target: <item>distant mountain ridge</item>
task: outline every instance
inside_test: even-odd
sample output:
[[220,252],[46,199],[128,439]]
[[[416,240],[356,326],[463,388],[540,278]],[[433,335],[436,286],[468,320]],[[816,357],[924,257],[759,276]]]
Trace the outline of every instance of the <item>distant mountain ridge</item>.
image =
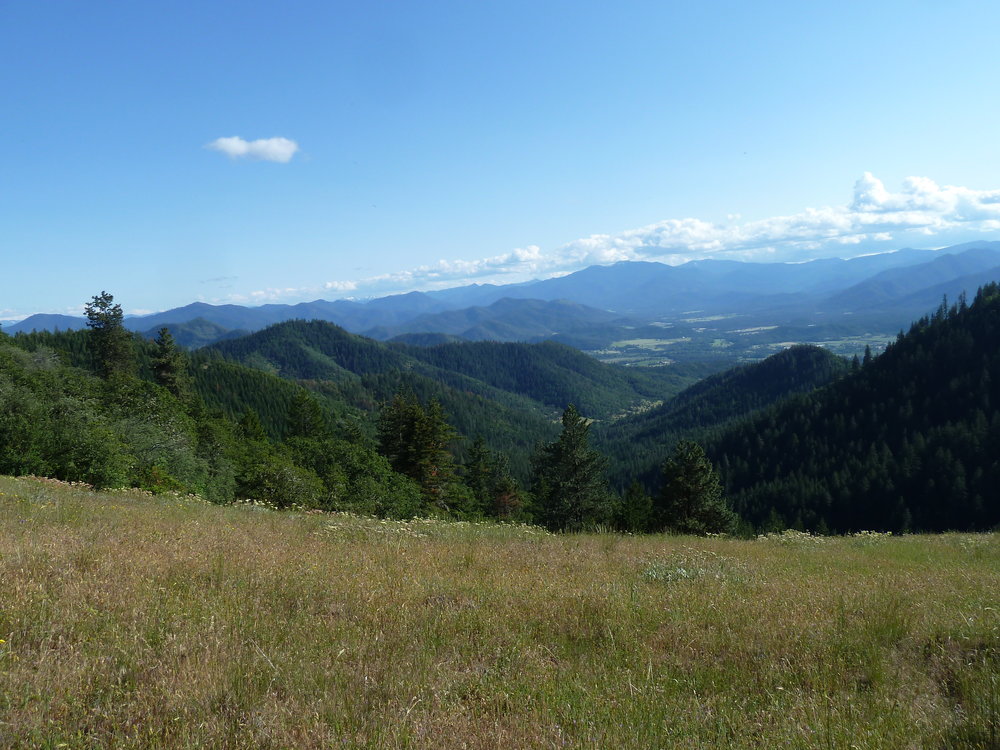
[[[149,337],[162,326],[177,327],[200,320],[198,333],[183,336],[189,348],[232,337],[232,331],[257,331],[273,324],[297,319],[329,321],[349,331],[384,340],[415,334],[439,334],[467,340],[523,341],[558,340],[584,350],[600,350],[615,341],[658,338],[657,332],[648,330],[648,324],[677,323],[699,316],[750,316],[730,327],[733,331],[785,327],[774,341],[790,341],[812,326],[818,343],[826,335],[851,335],[873,329],[886,333],[903,328],[945,294],[955,299],[963,290],[971,294],[980,285],[1000,278],[1000,241],[977,241],[935,251],[909,249],[848,259],[822,259],[801,263],[753,263],[725,260],[698,260],[675,266],[651,262],[623,262],[608,266],[592,266],[562,277],[510,285],[472,285],[430,292],[412,292],[365,301],[343,300],[264,305],[256,307],[196,303],[150,315],[127,317],[126,326]],[[61,315],[36,315],[4,328],[7,333],[36,330],[75,329],[85,326],[84,318]],[[719,346],[731,346],[736,340],[721,327],[717,335],[710,332],[705,346],[713,345],[711,336],[729,338]],[[691,334],[679,330],[677,340]]]
[[588,329],[597,324],[604,324],[621,319],[617,314],[573,302],[559,300],[551,301],[503,298],[485,307],[473,307],[421,315],[402,325],[391,327],[376,327],[364,332],[366,336],[378,339],[386,339],[408,333],[437,333],[454,335],[466,340],[530,341],[548,338],[556,334]]

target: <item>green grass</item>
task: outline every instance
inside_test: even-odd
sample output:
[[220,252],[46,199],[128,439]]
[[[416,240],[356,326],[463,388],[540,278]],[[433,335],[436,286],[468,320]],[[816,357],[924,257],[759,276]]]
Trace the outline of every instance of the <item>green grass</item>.
[[817,539],[792,535],[757,541],[604,535],[549,535],[534,528],[433,522],[384,522],[341,515],[285,513],[128,493],[100,494],[50,481],[0,479],[0,747],[437,747],[496,748],[794,747],[807,748],[1000,747],[1000,542],[993,534]]

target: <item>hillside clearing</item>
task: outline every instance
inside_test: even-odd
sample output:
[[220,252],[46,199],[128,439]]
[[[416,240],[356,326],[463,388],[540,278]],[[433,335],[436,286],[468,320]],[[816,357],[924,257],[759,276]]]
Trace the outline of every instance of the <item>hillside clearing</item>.
[[123,492],[106,494],[49,481],[0,478],[0,745],[12,747],[580,747],[998,747],[1000,725],[1000,542],[995,535],[817,538],[794,534],[758,541],[657,536],[551,535],[532,527],[364,519],[341,514],[301,514]]

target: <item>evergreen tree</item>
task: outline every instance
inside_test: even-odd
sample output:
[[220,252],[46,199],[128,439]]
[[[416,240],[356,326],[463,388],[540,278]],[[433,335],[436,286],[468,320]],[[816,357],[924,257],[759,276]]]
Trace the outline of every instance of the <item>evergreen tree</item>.
[[476,510],[483,513],[487,513],[491,503],[492,486],[491,467],[491,453],[486,446],[482,436],[477,436],[469,450],[465,466],[464,479],[466,484],[473,496]]
[[173,336],[167,328],[163,327],[159,331],[155,342],[155,350],[152,357],[152,365],[155,381],[172,393],[175,397],[183,398],[189,394],[190,382],[187,367],[187,358],[184,352],[177,346]]
[[250,441],[263,443],[267,442],[267,435],[262,425],[258,414],[252,408],[247,408],[238,423],[239,434],[242,439]]
[[493,456],[491,467],[491,481],[490,494],[491,504],[488,508],[488,512],[497,519],[506,521],[527,519],[525,499],[516,479],[511,474],[508,457],[504,454],[498,453]]
[[468,490],[457,477],[454,458],[449,447],[457,436],[438,401],[433,400],[424,408],[413,393],[397,392],[390,404],[383,408],[378,421],[379,450],[389,461],[394,470],[416,481],[421,488],[428,509],[460,514],[470,513],[472,500]]
[[413,393],[398,391],[393,397],[391,402],[384,406],[379,413],[377,426],[378,432],[379,452],[388,459],[393,469],[402,474],[416,480],[420,473],[419,467],[421,462],[420,449],[417,443],[417,435],[423,416],[423,409]]
[[664,463],[662,471],[664,483],[654,508],[656,527],[662,530],[666,529],[684,534],[728,533],[735,528],[736,516],[726,505],[723,499],[720,479],[701,446],[691,441],[681,441],[677,445],[673,454]]
[[85,305],[85,313],[98,371],[105,378],[123,375],[133,375],[135,370],[135,357],[131,335],[124,327],[124,315],[120,304],[115,304],[113,295],[103,290],[100,295],[94,296],[91,302]]
[[289,409],[286,430],[287,437],[317,439],[321,439],[327,435],[326,421],[320,404],[304,388],[300,388],[295,394]]
[[594,526],[609,520],[612,497],[606,478],[606,459],[596,451],[590,448],[588,440],[589,424],[573,405],[568,405],[562,416],[562,433],[555,442],[542,446],[532,459],[532,489],[542,522],[551,530],[578,530]]
[[524,504],[517,482],[511,475],[507,456],[489,450],[481,436],[476,438],[469,451],[468,458],[465,468],[465,482],[471,493],[474,500],[474,507],[477,512],[503,520],[512,520],[520,515]]
[[653,510],[653,500],[638,481],[633,481],[626,490],[619,505],[616,524],[619,529],[626,532],[639,533],[647,532],[652,524]]

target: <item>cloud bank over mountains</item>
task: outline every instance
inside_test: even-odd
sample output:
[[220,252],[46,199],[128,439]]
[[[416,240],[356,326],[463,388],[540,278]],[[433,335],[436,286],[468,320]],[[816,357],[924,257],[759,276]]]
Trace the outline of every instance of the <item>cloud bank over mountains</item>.
[[[445,260],[394,273],[353,280],[332,280],[310,291],[330,296],[368,297],[419,289],[433,289],[481,281],[505,283],[562,275],[588,266],[627,261],[655,261],[673,264],[708,258],[754,261],[804,261],[819,257],[846,257],[898,248],[910,243],[926,247],[941,246],[1000,231],[1000,190],[979,190],[956,186],[941,186],[926,177],[907,177],[898,193],[889,191],[880,179],[867,172],[855,184],[852,199],[847,205],[806,209],[791,215],[740,222],[736,216],[721,224],[692,218],[666,220],[616,234],[599,234],[575,240],[546,253],[534,245],[479,260]],[[288,297],[292,289],[258,291],[243,299],[266,300]]]
[[206,148],[224,153],[232,159],[246,159],[288,163],[299,149],[298,145],[295,141],[282,137],[275,137],[248,141],[238,136],[218,138],[205,146]]
[[911,239],[916,235],[926,238],[957,228],[981,232],[1000,231],[1000,190],[980,191],[962,187],[940,186],[928,178],[912,177],[905,179],[901,192],[893,193],[869,172],[856,182],[852,202],[845,206],[806,209],[796,214],[738,223],[719,224],[690,218],[663,221],[616,235],[595,235],[569,243],[554,253],[556,262],[587,265],[625,260],[655,260],[674,264],[707,257],[750,260],[802,261],[827,253],[834,255],[854,255],[863,250],[850,247]]

